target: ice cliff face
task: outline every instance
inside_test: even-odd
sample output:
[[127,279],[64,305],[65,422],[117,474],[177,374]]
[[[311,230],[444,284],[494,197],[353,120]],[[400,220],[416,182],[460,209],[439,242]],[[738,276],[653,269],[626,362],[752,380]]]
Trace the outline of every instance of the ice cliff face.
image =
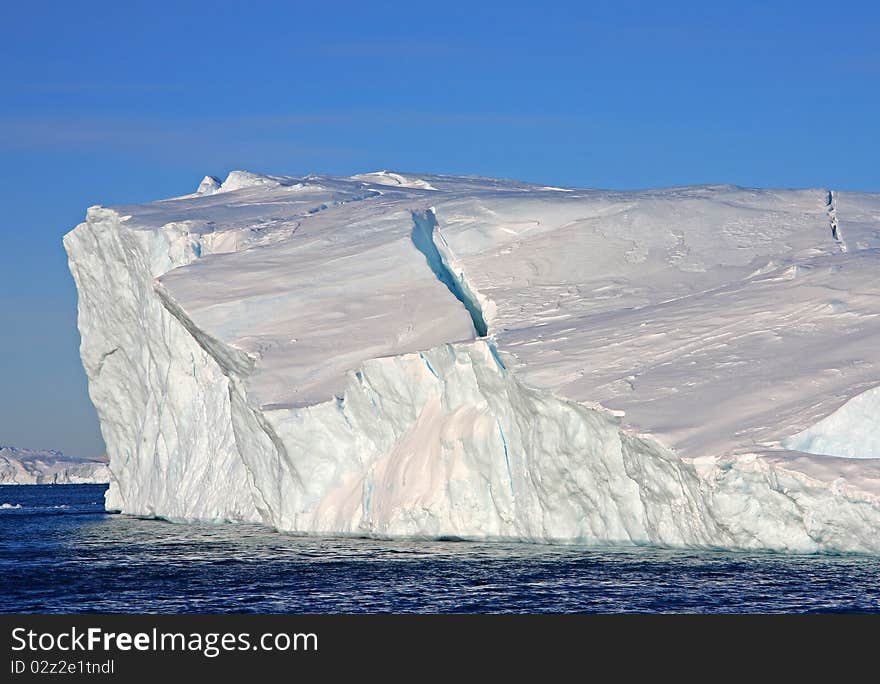
[[[880,196],[820,191],[767,191],[717,186],[624,193],[534,186],[506,181],[379,172],[349,178],[264,176],[235,171],[223,182],[208,176],[195,194],[142,206],[89,210],[87,220],[64,238],[79,293],[81,352],[112,463],[107,507],[164,518],[260,521],[283,530],[320,533],[817,550],[880,551],[880,478],[874,403],[852,410],[840,406],[880,383],[880,307],[875,275],[880,259]],[[844,410],[833,445],[807,437]]]
[[77,459],[65,457],[61,452],[54,450],[43,451],[4,446],[0,446],[0,484],[100,484],[109,482],[110,474],[106,457],[87,459]]

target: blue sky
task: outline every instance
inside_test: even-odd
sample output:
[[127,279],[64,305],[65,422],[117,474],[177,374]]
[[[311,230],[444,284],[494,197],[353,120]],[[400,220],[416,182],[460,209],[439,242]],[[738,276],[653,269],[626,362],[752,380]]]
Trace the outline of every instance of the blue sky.
[[74,291],[60,237],[83,218],[86,206],[150,200],[192,191],[202,176],[240,168],[273,173],[351,173],[384,168],[511,177],[545,183],[621,188],[723,182],[757,186],[812,187],[880,191],[880,10],[875,2],[597,3],[437,2],[436,3],[162,2],[0,3],[0,318],[0,444],[61,449],[72,455],[91,455],[104,450],[78,358]]

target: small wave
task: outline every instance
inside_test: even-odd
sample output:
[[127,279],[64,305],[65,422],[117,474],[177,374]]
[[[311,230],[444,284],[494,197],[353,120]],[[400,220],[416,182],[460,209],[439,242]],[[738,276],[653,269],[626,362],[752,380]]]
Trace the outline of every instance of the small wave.
[[[32,506],[28,506],[24,508],[32,510],[63,510],[70,509],[70,505],[62,504],[63,505]],[[22,504],[0,503],[0,509],[10,510],[15,509],[21,509],[23,508]]]

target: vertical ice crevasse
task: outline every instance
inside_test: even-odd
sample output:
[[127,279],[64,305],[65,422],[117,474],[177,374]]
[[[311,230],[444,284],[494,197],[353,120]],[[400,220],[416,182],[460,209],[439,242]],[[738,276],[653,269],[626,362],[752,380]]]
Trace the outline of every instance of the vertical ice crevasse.
[[831,229],[832,236],[839,246],[842,253],[847,253],[847,246],[845,242],[840,228],[836,210],[836,204],[834,192],[828,189],[826,197],[826,210],[829,217],[829,221]]
[[[413,225],[411,238],[414,245],[424,256],[428,265],[434,274],[465,307],[471,317],[477,337],[487,337],[488,327],[478,300],[465,282],[463,274],[456,275],[447,257],[448,246],[437,230],[438,224],[435,212],[432,208],[422,212],[412,211]],[[443,249],[437,243],[436,237],[440,239]]]

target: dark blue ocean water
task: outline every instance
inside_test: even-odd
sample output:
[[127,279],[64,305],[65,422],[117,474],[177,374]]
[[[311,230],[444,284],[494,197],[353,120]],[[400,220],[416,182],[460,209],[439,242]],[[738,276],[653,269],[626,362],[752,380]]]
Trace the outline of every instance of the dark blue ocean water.
[[0,612],[511,612],[623,612],[749,612],[880,611],[880,559],[874,557],[678,551],[651,549],[601,549],[520,544],[453,542],[401,542],[292,536],[249,525],[182,525],[103,513],[103,485],[78,486],[0,486]]

